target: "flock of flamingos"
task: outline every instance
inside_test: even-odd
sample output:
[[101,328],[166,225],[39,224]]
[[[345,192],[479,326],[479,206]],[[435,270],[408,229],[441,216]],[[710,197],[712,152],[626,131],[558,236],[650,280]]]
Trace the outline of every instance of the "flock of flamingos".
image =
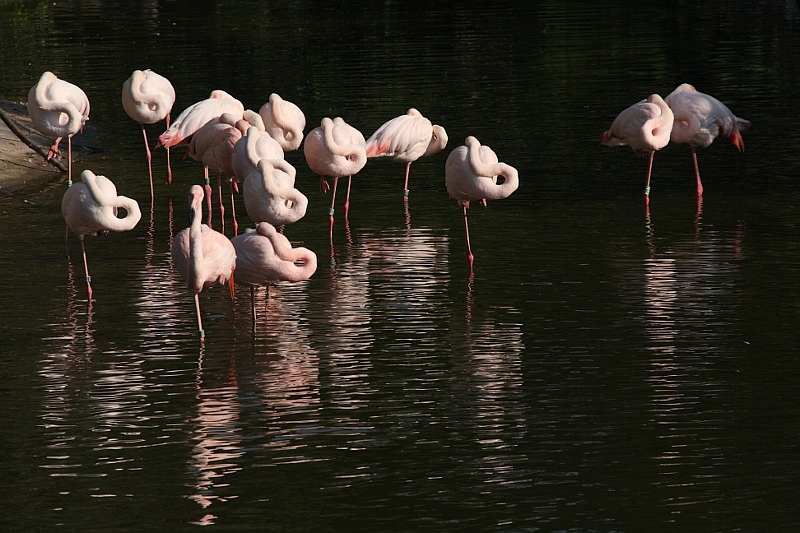
[[[172,259],[194,295],[201,343],[205,341],[198,295],[205,286],[228,283],[233,296],[234,272],[236,282],[251,287],[251,302],[254,288],[279,281],[306,281],[317,270],[316,254],[305,248],[293,248],[281,229],[305,216],[308,199],[294,187],[296,169],[284,159],[284,152],[300,149],[307,120],[299,107],[273,93],[257,113],[244,107],[242,103],[222,90],[212,91],[209,97],[188,107],[169,124],[176,93],[168,79],[150,70],[137,70],[123,83],[122,104],[128,115],[142,126],[153,196],[151,154],[144,125],[166,120],[167,129],[158,138],[158,145],[167,148],[168,178],[170,182],[169,148],[188,145],[188,155],[205,166],[205,186],[194,185],[189,189],[190,226],[176,234],[171,250]],[[46,71],[28,94],[28,111],[34,125],[46,137],[55,139],[47,158],[57,156],[61,139],[68,139],[68,187],[62,199],[62,212],[68,227],[81,241],[89,302],[93,297],[83,236],[133,229],[142,217],[137,201],[118,195],[114,182],[89,170],[82,171],[80,182],[72,183],[71,137],[82,129],[91,108],[87,97],[80,88]],[[331,237],[334,223],[334,201],[339,178],[348,177],[347,197],[344,206],[347,215],[352,176],[361,170],[369,158],[387,157],[406,163],[404,195],[407,199],[410,165],[420,157],[434,154],[447,147],[447,132],[413,109],[382,124],[368,139],[341,118],[324,118],[319,126],[306,134],[303,149],[308,167],[320,177],[320,191],[332,193],[329,220]],[[737,117],[721,102],[685,83],[663,99],[656,93],[620,112],[600,142],[607,146],[629,146],[638,154],[650,153],[644,200],[649,203],[649,187],[654,153],[671,142],[690,144],[694,161],[698,196],[703,195],[695,148],[709,146],[718,135],[729,137],[740,151],[745,147],[739,132],[750,127],[749,121]],[[444,170],[448,194],[462,205],[470,270],[474,260],[469,241],[467,210],[471,201],[504,199],[518,188],[518,170],[499,161],[495,152],[472,136],[449,154]],[[240,235],[233,211],[233,239],[212,229],[210,170],[218,174],[218,208],[223,217],[221,173],[229,177],[232,209],[234,193],[241,184],[247,214],[258,226]],[[207,222],[202,224],[203,199],[207,207]],[[116,215],[119,207],[127,213],[122,219]],[[333,189],[325,180],[333,177]]]

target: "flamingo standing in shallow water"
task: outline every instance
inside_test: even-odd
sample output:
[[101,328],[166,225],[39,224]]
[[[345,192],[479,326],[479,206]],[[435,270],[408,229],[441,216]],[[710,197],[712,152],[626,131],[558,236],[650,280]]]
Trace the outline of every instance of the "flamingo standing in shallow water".
[[305,116],[298,106],[291,102],[284,100],[276,93],[271,93],[269,101],[260,108],[259,112],[264,122],[266,133],[278,142],[284,151],[290,151],[297,150],[301,144],[306,123]]
[[[236,251],[237,259],[236,282],[250,287],[252,313],[254,324],[256,316],[254,298],[254,290],[256,286],[261,286],[280,281],[298,282],[306,280],[315,273],[317,266],[317,257],[312,251],[302,247],[294,248],[285,236],[277,232],[273,225],[262,221],[256,228],[234,238],[231,241]],[[301,262],[302,266],[295,263]]]
[[199,294],[205,286],[228,282],[232,300],[234,296],[234,272],[236,265],[236,252],[229,238],[201,223],[201,208],[204,192],[202,187],[195,185],[189,190],[190,218],[190,226],[176,235],[171,248],[172,260],[180,272],[188,287],[194,294],[200,339],[203,344],[205,338],[200,311]]
[[408,182],[411,163],[423,156],[428,156],[437,153],[446,147],[448,138],[444,128],[433,124],[416,109],[410,108],[407,113],[390,120],[382,125],[366,142],[366,153],[368,158],[383,157],[389,157],[407,164],[406,169],[404,189],[404,198],[406,201],[409,193]]
[[645,203],[649,204],[650,181],[653,161],[655,152],[666,146],[669,142],[674,119],[672,110],[658,94],[652,94],[648,98],[637,103],[622,111],[613,122],[610,129],[602,134],[601,144],[608,146],[629,146],[640,156],[649,152],[649,160],[645,190]]
[[[130,117],[141,124],[146,151],[150,179],[151,199],[154,198],[154,194],[152,170],[152,159],[145,128],[145,124],[154,124],[164,119],[169,129],[170,113],[175,100],[175,91],[170,80],[148,69],[144,71],[135,70],[130,77],[123,85],[122,94],[123,107]],[[169,148],[167,148],[168,172],[168,183],[171,183],[171,171],[169,161]]]
[[[102,175],[98,176],[89,170],[84,170],[81,176],[81,181],[76,183],[67,189],[62,199],[62,214],[70,230],[79,237],[82,249],[89,301],[91,302],[92,294],[91,279],[89,273],[83,236],[93,234],[105,234],[111,231],[127,231],[133,229],[142,217],[138,203],[133,199],[123,196],[118,196],[116,188],[112,181]],[[120,207],[126,211],[125,218],[117,218],[117,212]]]
[[275,225],[282,225],[294,223],[305,215],[308,203],[307,197],[294,187],[294,176],[295,170],[286,160],[278,160],[272,161],[265,159],[258,162],[257,168],[249,173],[243,183],[243,194],[245,206],[248,215],[255,223],[266,222]]
[[671,134],[671,141],[677,143],[690,143],[696,176],[697,190],[697,197],[702,196],[703,191],[696,154],[696,147],[708,147],[718,135],[729,137],[740,152],[744,150],[744,143],[740,132],[749,129],[751,122],[735,116],[728,107],[712,96],[697,91],[692,85],[685,83],[675,89],[665,100],[674,114],[674,121]]
[[[465,141],[465,145],[460,146],[453,150],[448,157],[445,167],[445,180],[448,193],[462,205],[466,238],[467,254],[471,272],[474,258],[471,251],[467,218],[467,212],[470,201],[491,199],[492,200],[506,198],[518,188],[519,183],[517,170],[509,165],[499,162],[497,156],[493,150],[487,146],[482,146],[475,137],[469,136]],[[498,175],[503,177],[503,182],[498,185],[497,180]]]
[[72,185],[72,147],[71,140],[72,136],[82,130],[84,124],[89,118],[90,106],[87,96],[79,87],[56,77],[52,72],[47,71],[42,74],[37,84],[29,90],[27,106],[30,118],[36,127],[44,136],[56,139],[48,152],[47,160],[59,154],[58,145],[63,137],[67,137],[68,147],[68,186]]
[[323,192],[328,188],[324,176],[330,176],[334,178],[334,183],[329,214],[329,226],[331,239],[334,221],[334,209],[335,195],[339,177],[348,176],[348,187],[345,208],[345,217],[349,210],[350,183],[353,175],[360,171],[365,165],[367,161],[367,155],[364,138],[362,134],[339,117],[333,120],[326,117],[321,121],[321,125],[310,132],[307,137],[304,146],[304,152],[307,163],[311,170],[320,176],[320,188]]

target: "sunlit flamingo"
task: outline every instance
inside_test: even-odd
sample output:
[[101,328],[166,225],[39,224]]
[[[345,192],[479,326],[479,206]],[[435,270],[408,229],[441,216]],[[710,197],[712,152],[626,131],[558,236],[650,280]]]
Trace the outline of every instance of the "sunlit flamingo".
[[670,140],[675,143],[690,143],[696,176],[697,190],[697,195],[702,196],[703,191],[696,154],[696,147],[708,147],[718,135],[730,138],[739,151],[744,151],[744,143],[740,132],[749,129],[751,122],[735,116],[728,107],[712,96],[697,91],[692,85],[685,83],[676,88],[665,100],[673,112],[675,117]]
[[[470,201],[491,199],[492,200],[506,198],[518,188],[519,183],[517,170],[509,165],[498,161],[497,156],[493,150],[487,146],[482,146],[475,137],[469,136],[465,141],[465,145],[459,146],[450,153],[446,162],[445,171],[446,188],[450,196],[458,201],[462,205],[467,247],[467,254],[471,271],[474,258],[470,246],[467,213]],[[497,179],[498,175],[503,177],[503,182],[498,184]]]
[[284,160],[276,160],[272,161],[265,159],[259,162],[256,170],[252,171],[244,178],[242,191],[246,210],[251,220],[256,223],[267,222],[276,226],[294,223],[305,215],[308,203],[307,197],[294,187],[294,168]]
[[[261,129],[255,126],[251,126],[240,140],[236,143],[231,158],[231,162],[234,174],[242,180],[251,172],[257,169],[259,160],[266,159],[271,161],[284,160],[284,152],[279,143]],[[292,174],[290,178],[295,179],[295,174]]]
[[[154,195],[152,169],[152,160],[144,124],[154,124],[164,119],[168,128],[169,126],[171,109],[175,101],[175,91],[169,80],[149,69],[144,71],[135,70],[127,81],[123,82],[122,99],[123,107],[130,117],[141,124],[146,151],[150,179],[151,199]],[[168,170],[168,183],[171,183],[171,172]],[[169,148],[167,148],[168,168],[169,170]]]
[[[222,230],[224,234],[224,209],[222,199],[221,174],[224,173],[229,178],[231,186],[231,197],[233,216],[234,233],[238,235],[238,224],[236,220],[233,193],[235,186],[235,174],[232,164],[232,157],[235,146],[252,124],[263,129],[263,123],[261,117],[253,111],[245,109],[242,118],[230,113],[223,113],[220,117],[212,119],[194,133],[191,138],[187,155],[203,163],[205,183],[209,183],[209,170],[217,173],[218,179],[218,200]],[[209,201],[208,224],[211,225],[211,210]],[[207,198],[210,202],[210,186],[206,190]]]
[[328,186],[323,176],[330,176],[334,178],[334,183],[329,214],[329,226],[331,237],[334,223],[334,207],[335,195],[339,177],[348,176],[348,189],[345,210],[346,216],[349,209],[349,203],[350,183],[353,175],[360,171],[366,165],[367,157],[363,135],[354,128],[346,124],[344,120],[339,117],[334,120],[326,117],[321,122],[321,126],[311,131],[306,138],[304,146],[305,157],[308,165],[313,172],[320,175],[321,190],[325,190],[323,185]]
[[72,185],[72,149],[71,140],[72,136],[82,130],[84,123],[89,119],[90,105],[87,96],[79,87],[56,77],[52,72],[46,71],[41,76],[37,84],[30,89],[27,104],[28,112],[33,123],[44,136],[55,140],[48,153],[47,160],[59,154],[58,145],[63,137],[67,137],[68,147],[68,185]]
[[312,251],[302,247],[294,248],[285,236],[277,232],[274,226],[266,222],[260,222],[255,230],[248,230],[245,234],[235,237],[231,241],[236,251],[237,259],[236,282],[250,287],[252,315],[255,323],[254,287],[281,281],[297,282],[306,280],[315,273],[317,266],[317,257]]
[[601,144],[612,147],[617,146],[629,146],[640,156],[649,152],[649,160],[645,190],[645,203],[649,205],[650,182],[654,153],[668,144],[673,123],[673,114],[669,107],[659,95],[653,94],[646,99],[634,104],[621,112],[614,120],[610,129],[602,134]]
[[[244,107],[241,102],[222,90],[213,90],[208,98],[193,104],[180,113],[170,126],[158,138],[158,146],[163,146],[168,149],[175,146],[188,145],[193,134],[209,121],[220,116],[224,113],[230,113],[238,117],[243,117]],[[167,169],[170,176],[171,176],[171,169]],[[210,186],[205,190],[208,192]]]
[[366,142],[366,153],[368,158],[383,157],[389,157],[407,164],[406,169],[404,189],[404,200],[409,196],[408,182],[411,163],[423,156],[428,156],[437,153],[446,147],[448,138],[444,128],[433,124],[416,109],[410,108],[407,113],[390,120],[382,125]]
[[260,108],[259,112],[264,122],[266,133],[279,142],[284,151],[292,151],[298,149],[302,141],[306,122],[305,116],[298,106],[291,102],[284,100],[276,93],[271,93],[269,101]]
[[[95,175],[91,170],[84,170],[81,175],[81,181],[77,182],[67,189],[62,199],[62,214],[70,230],[79,237],[82,249],[89,301],[91,302],[92,290],[83,236],[93,234],[105,234],[111,231],[121,232],[133,229],[142,217],[137,201],[124,196],[118,196],[114,183],[103,175]],[[117,218],[118,208],[123,208],[126,212],[125,218]]]
[[232,299],[234,295],[234,272],[236,265],[236,252],[229,238],[201,223],[201,208],[204,192],[202,187],[195,185],[189,190],[190,216],[190,226],[176,235],[171,248],[172,259],[186,282],[188,287],[194,294],[200,338],[200,342],[204,343],[205,336],[200,311],[199,294],[205,286],[228,282]]

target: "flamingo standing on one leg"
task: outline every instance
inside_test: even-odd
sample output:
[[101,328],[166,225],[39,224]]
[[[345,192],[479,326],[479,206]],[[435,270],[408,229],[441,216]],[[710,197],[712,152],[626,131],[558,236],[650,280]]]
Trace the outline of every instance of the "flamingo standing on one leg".
[[48,152],[48,160],[59,154],[58,145],[63,137],[67,137],[68,147],[68,186],[72,184],[72,136],[82,130],[84,123],[88,120],[90,109],[89,101],[85,93],[77,86],[56,77],[52,72],[47,71],[42,74],[37,84],[30,89],[28,96],[27,108],[32,121],[38,130],[47,137],[56,139]]
[[[509,165],[499,162],[495,152],[487,146],[482,146],[474,136],[468,136],[464,145],[458,147],[451,152],[446,162],[445,173],[446,188],[450,196],[458,201],[462,205],[466,238],[467,254],[471,272],[474,258],[471,250],[467,218],[467,212],[470,201],[489,199],[493,200],[506,198],[518,188],[519,183],[517,170]],[[498,175],[503,177],[503,182],[498,185],[497,180]]]
[[201,208],[204,192],[202,187],[195,185],[189,190],[190,218],[190,227],[181,231],[175,236],[171,249],[172,260],[180,272],[188,287],[194,294],[200,339],[203,344],[205,339],[200,310],[199,294],[205,286],[228,282],[232,299],[234,295],[234,272],[236,265],[236,252],[229,238],[201,223]]
[[[69,229],[79,237],[82,249],[89,302],[92,298],[92,290],[83,236],[91,234],[104,234],[110,231],[127,231],[133,229],[142,217],[138,203],[133,199],[123,196],[118,196],[116,188],[112,181],[101,175],[97,176],[91,170],[84,170],[81,176],[81,181],[68,188],[62,199],[62,214]],[[125,218],[117,218],[117,212],[120,207],[126,211]]]
[[[297,282],[306,280],[315,273],[317,266],[317,257],[312,251],[302,247],[293,249],[288,239],[267,222],[260,222],[255,230],[249,230],[245,233],[234,238],[231,241],[236,251],[237,259],[236,282],[250,287],[251,295],[251,305],[254,327],[256,317],[254,297],[254,287],[282,281]],[[303,266],[297,265],[298,260]]]
[[294,187],[294,168],[284,160],[276,160],[272,161],[265,159],[259,162],[257,168],[249,173],[245,178],[243,184],[243,194],[245,206],[248,215],[255,223],[266,222],[276,226],[294,223],[305,215],[308,203],[307,197]]
[[671,141],[677,143],[690,143],[696,176],[697,190],[697,197],[702,196],[703,191],[696,154],[696,147],[708,147],[718,135],[729,137],[740,152],[744,150],[744,143],[740,132],[750,128],[750,121],[736,117],[727,106],[712,96],[699,92],[691,84],[683,83],[664,99],[674,114],[674,122],[672,126]]
[[416,109],[410,108],[407,113],[390,120],[382,125],[366,142],[366,152],[368,158],[381,157],[389,157],[397,160],[406,163],[406,169],[404,189],[404,198],[406,201],[409,193],[408,182],[411,163],[423,156],[428,156],[437,153],[446,147],[448,138],[444,128],[433,124]]
[[[325,183],[324,176],[334,176],[334,183],[329,214],[329,225],[331,240],[334,221],[334,209],[335,195],[339,177],[348,176],[349,180],[364,167],[367,161],[367,153],[365,148],[363,135],[354,128],[346,124],[344,120],[338,117],[334,120],[326,117],[321,122],[321,126],[313,130],[308,134],[304,146],[304,152],[307,163],[312,171],[320,175],[321,183]],[[350,181],[348,187],[346,214],[349,208],[349,201]]]
[[[141,124],[146,151],[150,179],[151,199],[154,198],[154,194],[152,170],[152,160],[144,124],[154,124],[162,120],[166,120],[166,124],[169,129],[170,113],[175,100],[175,91],[169,80],[149,69],[144,71],[135,70],[130,77],[123,85],[122,94],[123,107],[130,117]],[[169,148],[167,148],[168,170],[168,183],[171,183],[171,169],[169,163]]]
[[271,93],[269,101],[260,108],[259,113],[264,122],[266,133],[278,142],[284,151],[290,151],[297,150],[301,144],[306,123],[305,116],[298,106],[291,102],[284,100],[276,93]]
[[649,205],[650,182],[654,153],[668,144],[673,124],[673,112],[663,99],[658,94],[652,94],[648,98],[637,103],[622,111],[614,120],[610,129],[602,134],[601,144],[608,146],[629,146],[639,155],[643,155],[646,151],[650,153],[645,190],[645,204]]

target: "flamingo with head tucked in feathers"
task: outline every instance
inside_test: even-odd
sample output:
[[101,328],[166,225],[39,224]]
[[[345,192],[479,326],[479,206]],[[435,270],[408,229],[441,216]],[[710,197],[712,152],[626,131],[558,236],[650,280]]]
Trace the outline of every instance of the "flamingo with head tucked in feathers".
[[290,151],[297,150],[302,142],[306,121],[304,114],[296,104],[282,99],[278,94],[272,92],[268,101],[260,108],[259,112],[264,122],[266,133],[278,142],[284,151]]
[[286,160],[270,160],[264,159],[258,162],[257,168],[249,173],[244,180],[242,190],[246,211],[251,220],[256,223],[267,222],[276,226],[294,223],[305,215],[308,203],[307,197],[294,187],[294,174],[295,170]]
[[[123,106],[129,117],[141,124],[146,151],[150,179],[151,199],[154,198],[154,194],[152,170],[152,159],[146,132],[144,124],[154,124],[164,119],[169,129],[170,113],[175,100],[175,91],[169,80],[147,68],[145,71],[135,70],[127,81],[123,82],[122,99]],[[169,161],[169,148],[167,148],[168,169],[170,168]],[[168,173],[168,183],[171,183],[171,173]]]
[[662,98],[657,94],[652,94],[646,99],[634,104],[621,112],[614,120],[610,129],[601,135],[601,144],[612,147],[617,146],[630,146],[639,156],[649,152],[649,160],[645,191],[645,203],[649,205],[650,182],[654,153],[667,145],[670,139],[670,135],[673,125],[673,112]]
[[68,144],[68,186],[72,184],[72,136],[82,130],[85,123],[89,118],[90,106],[87,96],[80,88],[73,84],[60,79],[51,72],[46,71],[41,76],[38,82],[29,90],[27,106],[30,118],[38,130],[46,137],[56,139],[48,152],[47,160],[59,154],[59,144],[62,138],[66,137]]

